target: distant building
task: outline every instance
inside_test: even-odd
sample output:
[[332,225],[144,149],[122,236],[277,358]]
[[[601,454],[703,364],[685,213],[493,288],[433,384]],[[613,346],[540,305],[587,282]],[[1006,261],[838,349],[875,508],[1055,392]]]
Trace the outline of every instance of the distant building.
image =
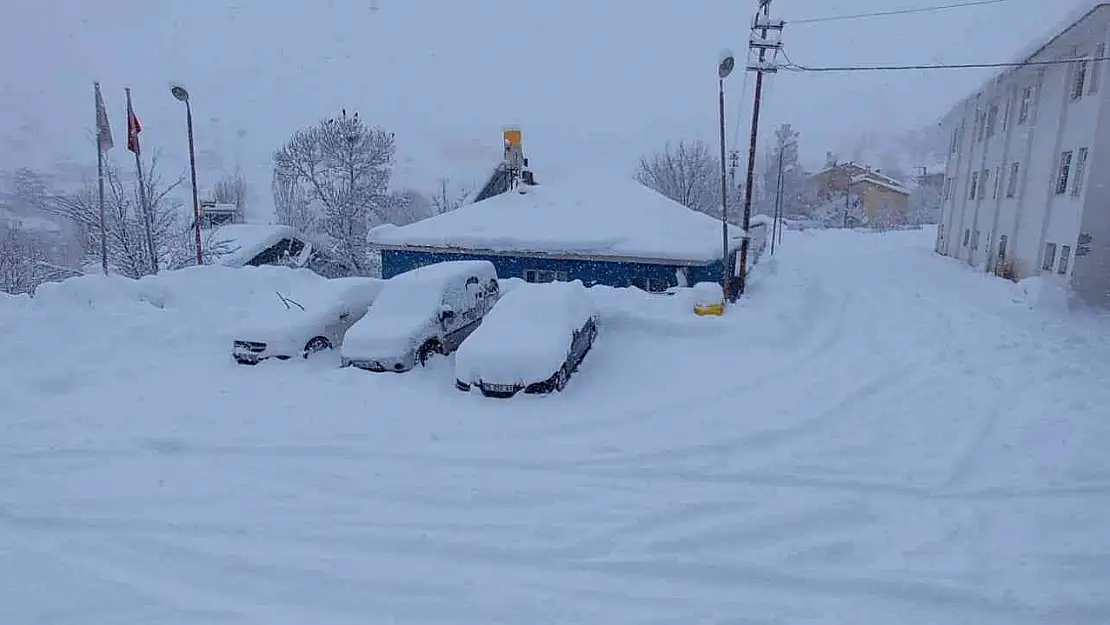
[[205,229],[215,228],[225,225],[237,223],[241,223],[240,214],[238,209],[235,204],[218,203],[214,201],[206,200],[200,200],[201,216],[201,227]]
[[898,225],[907,223],[909,215],[909,200],[911,193],[901,182],[884,174],[879,170],[852,162],[845,163],[833,163],[811,176],[810,180],[818,197],[822,201],[827,202],[836,197],[858,196],[860,200],[860,207],[872,225]]
[[937,253],[960,259],[973,267],[1015,279],[1040,275],[1068,284],[1088,303],[1110,306],[1110,186],[1101,175],[1110,163],[1110,90],[1105,86],[1108,33],[1110,26],[1110,2],[1087,2],[1064,28],[1033,44],[1019,62],[1028,64],[1002,71],[978,91],[957,105],[942,122],[950,137],[940,225],[936,242]]
[[217,227],[207,238],[209,247],[217,251],[218,264],[230,267],[273,265],[307,268],[327,278],[333,278],[351,275],[349,269],[337,261],[325,250],[315,246],[291,227],[279,225],[243,224],[230,224]]

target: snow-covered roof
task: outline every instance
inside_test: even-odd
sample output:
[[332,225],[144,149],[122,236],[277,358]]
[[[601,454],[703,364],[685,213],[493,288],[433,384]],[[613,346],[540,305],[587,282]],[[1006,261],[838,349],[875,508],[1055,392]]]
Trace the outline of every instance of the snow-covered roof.
[[896,182],[887,182],[894,180],[889,178],[876,176],[872,174],[862,174],[856,176],[851,179],[851,184],[859,184],[865,182],[899,193],[909,195],[910,191],[904,186]]
[[291,239],[297,238],[295,230],[291,226],[277,225],[247,224],[228,224],[217,228],[212,232],[211,239],[214,243],[227,246],[230,252],[219,259],[220,264],[231,267],[243,266],[260,253],[287,238]]
[[[408,247],[544,254],[553,256],[622,258],[707,263],[721,257],[721,221],[694,211],[624,176],[589,172],[524,188],[524,193],[512,191],[421,221],[401,227],[378,227],[370,233],[371,242],[387,247]],[[742,238],[742,229],[729,225],[730,249],[738,249]]]

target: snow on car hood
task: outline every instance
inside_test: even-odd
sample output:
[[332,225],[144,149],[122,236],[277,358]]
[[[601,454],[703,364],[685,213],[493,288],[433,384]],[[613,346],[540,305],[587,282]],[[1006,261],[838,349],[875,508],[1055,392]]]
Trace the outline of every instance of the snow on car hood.
[[303,311],[295,307],[291,310],[281,309],[265,316],[255,324],[239,332],[239,340],[266,343],[267,351],[280,353],[300,351],[310,339],[320,334],[326,323],[325,312],[311,309]]
[[557,372],[569,353],[574,331],[580,329],[593,314],[592,301],[580,281],[539,284],[521,284],[504,294],[485,317],[482,323],[464,342],[457,352],[455,364],[456,378],[465,382],[481,381],[502,384],[528,384],[546,380]]
[[373,306],[366,316],[352,327],[347,334],[341,351],[345,358],[359,360],[387,360],[400,358],[416,348],[416,342],[427,333],[428,328],[433,321],[429,318],[414,317],[400,315],[375,313]]

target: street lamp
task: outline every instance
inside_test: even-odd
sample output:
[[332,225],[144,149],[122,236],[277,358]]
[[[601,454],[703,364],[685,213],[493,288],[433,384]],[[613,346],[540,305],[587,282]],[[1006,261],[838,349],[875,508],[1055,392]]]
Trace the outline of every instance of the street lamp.
[[719,120],[720,142],[721,191],[722,213],[722,268],[723,278],[722,285],[724,297],[728,300],[731,294],[731,274],[728,269],[729,250],[727,188],[726,173],[725,120],[724,79],[730,75],[735,65],[735,60],[732,52],[726,49],[721,52],[718,66],[719,88]]
[[196,262],[198,266],[203,264],[201,232],[201,218],[197,184],[193,130],[193,126],[189,93],[182,85],[171,85],[171,93],[176,99],[185,103],[187,116],[187,128],[190,164],[192,195],[194,210],[194,217]]

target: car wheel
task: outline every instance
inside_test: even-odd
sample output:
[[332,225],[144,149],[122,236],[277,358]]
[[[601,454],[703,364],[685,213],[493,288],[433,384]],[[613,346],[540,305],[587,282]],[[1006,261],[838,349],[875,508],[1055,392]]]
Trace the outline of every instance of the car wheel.
[[438,341],[430,340],[421,345],[417,355],[418,361],[421,366],[426,366],[428,360],[435,354],[442,353],[442,347]]
[[555,382],[554,386],[556,391],[562,392],[566,387],[568,382],[569,376],[565,367],[562,367],[557,373],[555,377]]
[[314,354],[331,348],[331,345],[327,338],[321,336],[317,336],[309,341],[304,348],[303,356],[307,358]]

